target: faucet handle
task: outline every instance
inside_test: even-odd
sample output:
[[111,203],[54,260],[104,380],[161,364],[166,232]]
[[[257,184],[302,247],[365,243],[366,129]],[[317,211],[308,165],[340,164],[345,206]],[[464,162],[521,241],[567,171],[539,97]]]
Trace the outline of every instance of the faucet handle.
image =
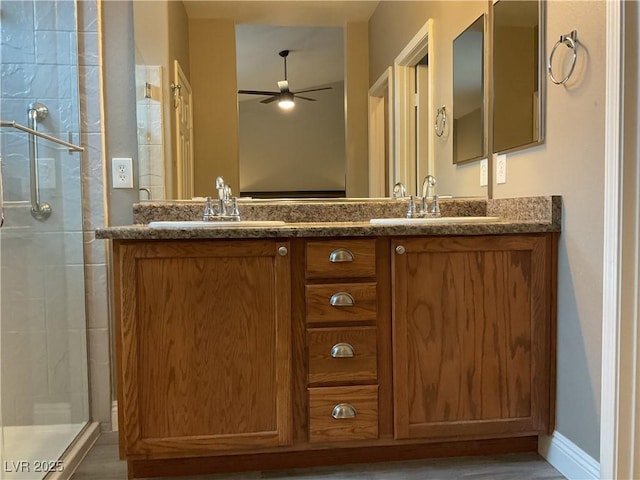
[[215,216],[215,211],[213,207],[211,197],[206,197],[205,205],[203,215],[203,221],[208,221],[212,220]]
[[240,221],[240,214],[237,203],[237,197],[232,197],[231,200],[231,207],[229,215],[235,220]]

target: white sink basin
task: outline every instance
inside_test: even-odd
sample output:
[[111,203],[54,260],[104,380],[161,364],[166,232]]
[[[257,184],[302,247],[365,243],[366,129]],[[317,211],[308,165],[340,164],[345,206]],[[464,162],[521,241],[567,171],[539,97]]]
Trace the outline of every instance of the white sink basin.
[[258,220],[256,221],[246,220],[240,221],[154,221],[147,224],[151,228],[172,228],[176,229],[195,228],[212,228],[245,227],[267,227],[280,226],[286,223],[283,221],[264,221]]
[[414,218],[375,218],[370,220],[370,224],[385,225],[402,225],[429,224],[472,223],[487,223],[499,221],[501,217],[474,216],[469,216],[465,217],[436,217]]

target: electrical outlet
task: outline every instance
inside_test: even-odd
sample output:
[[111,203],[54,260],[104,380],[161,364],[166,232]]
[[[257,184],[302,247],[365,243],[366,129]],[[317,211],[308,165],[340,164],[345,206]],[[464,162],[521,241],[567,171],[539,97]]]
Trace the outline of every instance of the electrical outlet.
[[488,186],[488,159],[485,158],[480,161],[480,186],[483,187]]
[[113,188],[133,188],[132,158],[112,158],[112,182]]
[[506,155],[502,154],[497,156],[496,165],[496,184],[506,184]]

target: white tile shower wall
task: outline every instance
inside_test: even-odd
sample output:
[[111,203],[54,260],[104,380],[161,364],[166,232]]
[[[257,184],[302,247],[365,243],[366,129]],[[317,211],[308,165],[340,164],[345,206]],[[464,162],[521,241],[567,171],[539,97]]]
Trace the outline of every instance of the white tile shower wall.
[[[2,360],[11,361],[11,368],[3,368],[2,387],[2,416],[4,425],[40,423],[80,422],[88,419],[84,268],[82,251],[81,156],[43,141],[38,141],[40,157],[52,159],[47,161],[55,181],[55,189],[43,184],[41,199],[51,204],[54,214],[45,222],[34,220],[29,213],[28,150],[27,136],[22,133],[2,131],[0,147],[4,160],[7,210],[2,242]],[[0,113],[3,118],[26,124],[28,105],[36,100],[49,107],[49,115],[39,125],[39,129],[66,139],[69,132],[78,141],[80,132],[77,58],[78,60],[75,3],[67,1],[3,1],[0,23]]]
[[[136,65],[135,77],[136,89],[136,105],[138,140],[139,188],[148,188],[151,192],[152,199],[164,199],[164,164],[163,131],[162,66]],[[147,200],[149,195],[145,192],[140,191],[140,200]],[[151,94],[151,98],[144,97],[147,91]],[[149,91],[144,87],[147,82],[150,86]]]

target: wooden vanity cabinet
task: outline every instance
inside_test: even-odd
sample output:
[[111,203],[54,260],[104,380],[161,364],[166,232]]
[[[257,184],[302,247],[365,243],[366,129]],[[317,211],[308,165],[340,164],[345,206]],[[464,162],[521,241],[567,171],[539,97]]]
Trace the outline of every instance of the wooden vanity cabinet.
[[394,434],[397,439],[420,438],[425,439],[503,437],[546,432],[553,423],[554,382],[553,371],[555,360],[554,348],[555,236],[534,234],[517,236],[395,238],[392,242],[394,387]]
[[117,373],[121,457],[128,459],[130,478],[306,466],[472,454],[536,451],[538,434],[553,429],[555,390],[555,293],[557,234],[471,236],[224,240],[114,240]]
[[290,277],[289,242],[271,240],[191,241],[114,241],[117,312],[117,345],[119,365],[119,412],[121,445],[127,458],[154,458],[178,456],[200,456],[217,452],[288,445],[292,442],[291,375]]

